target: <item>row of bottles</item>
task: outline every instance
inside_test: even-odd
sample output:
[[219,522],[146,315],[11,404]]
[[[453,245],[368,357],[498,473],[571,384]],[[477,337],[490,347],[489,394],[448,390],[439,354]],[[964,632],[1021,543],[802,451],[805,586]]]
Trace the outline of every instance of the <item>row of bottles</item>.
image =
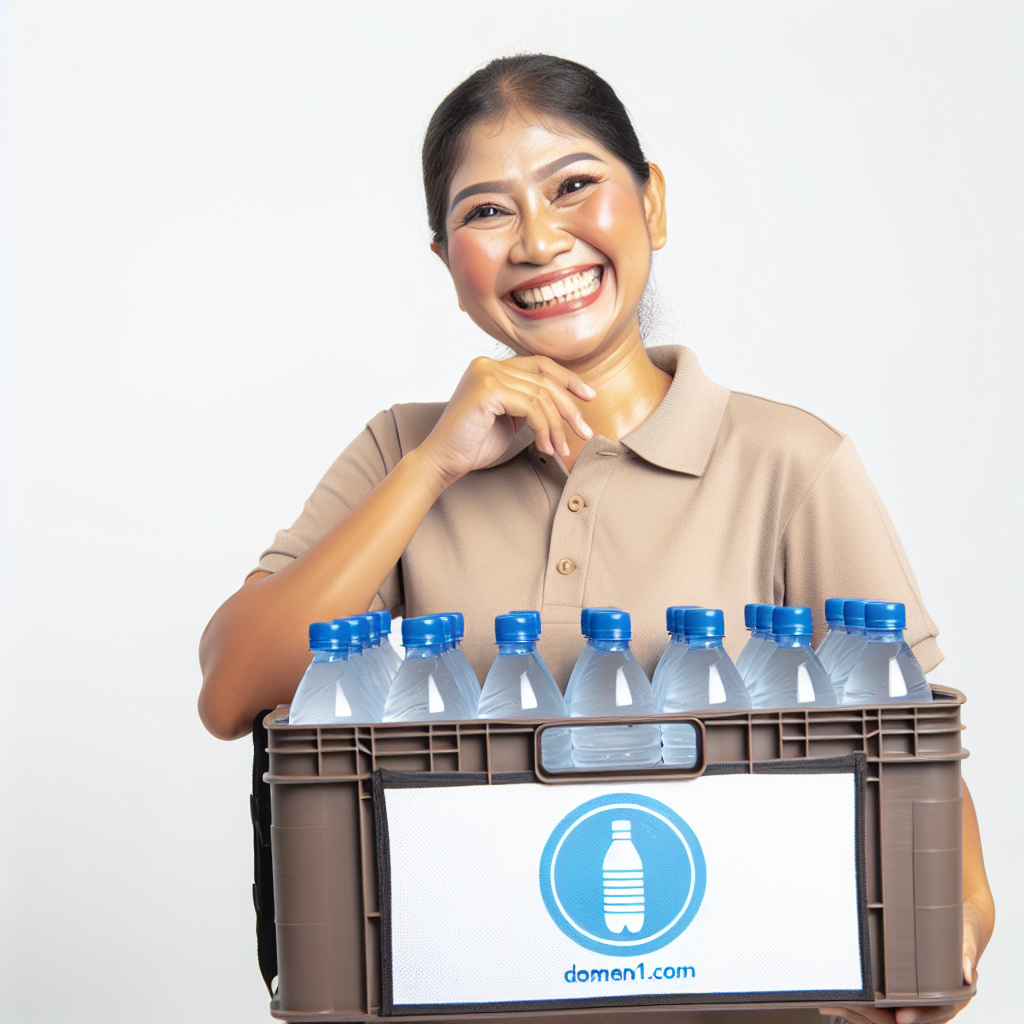
[[[388,640],[390,613],[378,612],[310,625],[310,646],[314,656],[291,705],[291,724],[461,720],[477,718],[623,718],[708,710],[931,701],[931,693],[918,662],[902,637],[906,613],[903,604],[830,598],[825,607],[829,630],[817,653],[811,648],[812,620],[810,608],[747,605],[744,618],[751,635],[735,665],[722,645],[725,633],[722,610],[675,605],[665,613],[669,640],[650,682],[630,650],[630,614],[615,608],[587,608],[580,614],[584,644],[563,696],[536,649],[542,626],[537,611],[513,612],[495,617],[496,657],[482,689],[461,647],[464,625],[460,612],[405,619],[401,625],[406,657],[401,661]],[[696,733],[685,723],[623,723],[594,728],[549,729],[544,732],[544,762],[552,768],[694,763]]]

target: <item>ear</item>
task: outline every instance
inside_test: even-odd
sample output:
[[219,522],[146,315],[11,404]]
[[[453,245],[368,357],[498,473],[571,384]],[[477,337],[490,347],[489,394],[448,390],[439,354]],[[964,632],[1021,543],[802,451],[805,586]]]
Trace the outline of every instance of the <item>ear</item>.
[[644,191],[643,200],[652,249],[657,250],[663,248],[667,242],[667,229],[665,199],[666,186],[664,176],[657,164],[649,163],[650,177]]
[[[450,271],[446,254],[442,246],[436,242],[432,242],[430,246],[431,251],[441,260]],[[458,304],[461,311],[465,312],[465,309],[459,298]]]

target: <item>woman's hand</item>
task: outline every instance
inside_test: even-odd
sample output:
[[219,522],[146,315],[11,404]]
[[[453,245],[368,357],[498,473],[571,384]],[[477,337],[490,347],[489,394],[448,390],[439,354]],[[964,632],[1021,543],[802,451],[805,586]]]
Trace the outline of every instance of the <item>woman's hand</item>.
[[597,393],[575,374],[543,355],[499,360],[483,357],[474,359],[465,372],[440,419],[419,448],[421,454],[427,457],[449,484],[470,471],[488,466],[505,451],[524,422],[532,428],[538,450],[551,455],[570,456],[567,427],[585,442],[594,435],[572,397],[590,402]]

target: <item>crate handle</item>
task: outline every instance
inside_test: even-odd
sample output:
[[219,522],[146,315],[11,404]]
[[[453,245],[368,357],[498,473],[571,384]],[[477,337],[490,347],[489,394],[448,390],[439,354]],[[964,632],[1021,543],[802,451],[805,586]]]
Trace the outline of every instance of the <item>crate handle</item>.
[[[626,719],[608,717],[554,721],[539,725],[534,736],[534,751],[535,773],[539,781],[548,784],[559,784],[589,782],[656,781],[694,778],[703,774],[707,761],[705,725],[701,719],[683,714],[667,714],[654,716],[639,716]],[[560,747],[563,754],[567,738],[564,734],[583,729],[594,729],[644,725],[678,724],[692,726],[695,736],[695,758],[693,764],[660,764],[644,767],[630,765],[612,768],[558,767],[552,757]],[[550,763],[545,765],[546,752]]]

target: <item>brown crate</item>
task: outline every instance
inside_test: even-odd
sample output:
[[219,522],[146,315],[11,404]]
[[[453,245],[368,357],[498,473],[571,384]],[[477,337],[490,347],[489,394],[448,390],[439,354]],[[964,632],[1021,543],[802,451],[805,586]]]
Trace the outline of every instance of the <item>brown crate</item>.
[[[550,776],[535,761],[540,720],[304,727],[281,725],[268,715],[269,751],[279,988],[270,1010],[275,1017],[290,1021],[364,1021],[380,1019],[380,924],[371,778],[375,770],[485,773],[536,771],[543,783],[691,777],[703,770],[650,769],[625,774]],[[703,733],[705,763],[743,763],[864,753],[869,764],[865,805],[867,892],[875,1006],[961,1001],[974,991],[962,982],[961,803],[961,692],[933,687],[934,704],[920,705],[730,711],[658,718],[696,720]],[[514,1018],[523,1022],[559,1019],[561,1024],[622,1024],[655,1014],[672,1014],[673,1024],[699,1020],[749,1024],[794,1024],[822,1020],[806,1003],[718,1005],[710,1006],[649,1006],[387,1018],[394,1021]]]

